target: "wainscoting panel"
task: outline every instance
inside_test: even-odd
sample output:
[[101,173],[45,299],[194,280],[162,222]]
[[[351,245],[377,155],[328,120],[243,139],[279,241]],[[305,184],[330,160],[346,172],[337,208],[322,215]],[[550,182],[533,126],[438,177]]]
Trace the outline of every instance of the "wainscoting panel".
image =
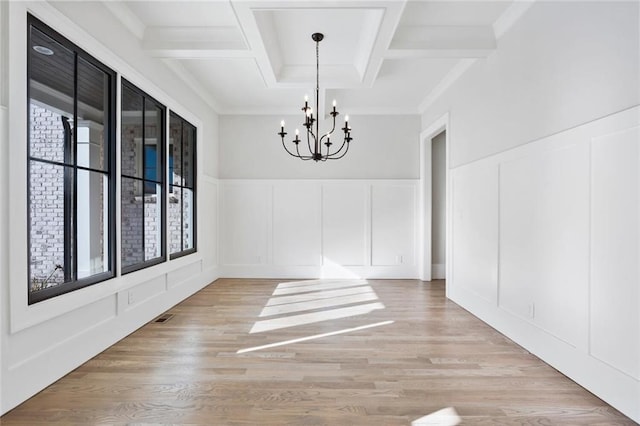
[[384,184],[375,184],[372,188],[372,206],[371,210],[372,220],[372,266],[384,266],[406,264],[415,264],[416,210],[416,188],[404,185]]
[[[451,171],[453,202],[451,263],[453,272],[448,281],[450,298],[635,420],[640,420],[640,107],[635,107],[456,168]],[[495,280],[492,270],[497,270],[498,301],[491,297]]]
[[265,263],[267,261],[268,227],[270,216],[271,186],[253,183],[249,184],[241,183],[227,184],[222,187],[221,196],[221,220],[222,250],[221,257],[224,264],[248,265]]
[[344,266],[365,266],[367,259],[367,243],[368,217],[367,213],[368,199],[368,187],[363,184],[323,184],[322,189],[322,195],[323,233],[322,238],[324,263],[332,262]]
[[54,322],[45,322],[38,328],[29,328],[22,332],[15,334],[12,340],[12,345],[6,347],[5,353],[7,364],[12,369],[18,368],[20,365],[27,364],[42,355],[43,347],[49,350],[62,344],[64,339],[70,339],[81,334],[87,330],[116,316],[115,294],[113,295],[61,316]]
[[196,261],[188,264],[170,272],[167,275],[167,285],[169,288],[177,286],[182,284],[186,282],[193,277],[199,275],[203,273],[203,263],[201,259]]
[[[220,185],[223,196],[221,213],[222,253],[221,275],[226,277],[299,278],[417,278],[418,274],[415,255],[417,242],[416,208],[417,180],[337,180],[221,180]],[[255,261],[256,251],[249,231],[240,227],[247,227],[261,234],[254,245],[267,246],[267,256],[260,262]],[[242,243],[233,240],[237,234],[242,236]]]
[[273,199],[273,243],[274,263],[281,265],[291,265],[295,266],[322,265],[321,250],[321,189],[320,184],[313,182],[283,182],[274,186]]
[[639,224],[640,210],[640,127],[634,128],[597,138],[592,141],[591,248],[592,261],[591,268],[591,355],[640,380],[640,310],[637,303],[640,298],[640,257],[639,242],[640,228]]
[[585,333],[587,321],[588,257],[589,155],[588,144],[582,143],[502,163],[500,167],[500,306],[513,314],[532,321],[558,338],[574,346],[586,346]]
[[453,210],[452,243],[455,253],[454,260],[451,265],[452,277],[456,278],[449,283],[465,289],[492,304],[497,304],[498,278],[498,177],[498,165],[482,166],[467,167],[455,170],[452,177]]

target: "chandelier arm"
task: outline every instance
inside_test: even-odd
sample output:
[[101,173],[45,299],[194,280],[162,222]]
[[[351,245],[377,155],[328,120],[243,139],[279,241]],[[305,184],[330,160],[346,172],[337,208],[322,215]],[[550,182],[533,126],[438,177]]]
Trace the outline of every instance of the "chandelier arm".
[[296,144],[296,149],[297,157],[305,161],[312,159],[312,157],[310,156],[304,156],[299,153],[299,144]]
[[[349,144],[347,142],[345,151],[340,156],[336,157],[329,157],[329,159],[335,160],[343,158],[347,153],[349,148]],[[338,153],[341,151],[337,151],[334,155]]]
[[330,154],[328,153],[329,158],[330,157],[333,157],[341,153],[346,144],[346,140],[347,139],[343,140],[342,144],[339,149]]
[[[333,112],[332,114],[331,114],[333,118],[333,123],[331,131],[330,130],[329,134],[333,134],[335,130],[336,126],[335,124],[336,122],[337,111],[334,116]],[[335,110],[335,107],[334,108]]]
[[284,138],[284,135],[282,138],[282,143],[285,150],[288,154],[294,157],[296,157],[296,155],[294,153],[290,152],[286,146]]

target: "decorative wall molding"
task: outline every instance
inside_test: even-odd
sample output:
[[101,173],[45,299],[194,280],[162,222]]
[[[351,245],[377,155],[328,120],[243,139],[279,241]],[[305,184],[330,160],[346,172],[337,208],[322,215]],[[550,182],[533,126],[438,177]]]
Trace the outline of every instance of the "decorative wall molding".
[[640,256],[640,217],[637,213],[640,201],[640,105],[453,169],[453,202],[453,231],[452,275],[447,279],[451,299],[635,420],[640,420],[640,296],[638,260]]
[[414,180],[336,180],[295,181],[277,180],[220,180],[221,244],[224,250],[220,263],[220,272],[224,277],[355,278],[417,278],[417,250],[419,237],[417,232],[418,182]]

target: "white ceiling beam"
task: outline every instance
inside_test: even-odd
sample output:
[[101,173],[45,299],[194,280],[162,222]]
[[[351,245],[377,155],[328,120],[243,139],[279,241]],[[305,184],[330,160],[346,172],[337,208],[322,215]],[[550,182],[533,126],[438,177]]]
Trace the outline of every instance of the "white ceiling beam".
[[384,15],[377,34],[362,80],[363,84],[368,87],[372,87],[381,69],[384,58],[384,54],[388,49],[401,20],[407,0],[396,0],[382,3],[378,7],[384,7]]
[[143,49],[152,56],[164,58],[178,58],[183,59],[187,58],[236,57],[248,57],[252,55],[245,42],[240,31],[235,27],[149,27],[145,29],[142,44]]

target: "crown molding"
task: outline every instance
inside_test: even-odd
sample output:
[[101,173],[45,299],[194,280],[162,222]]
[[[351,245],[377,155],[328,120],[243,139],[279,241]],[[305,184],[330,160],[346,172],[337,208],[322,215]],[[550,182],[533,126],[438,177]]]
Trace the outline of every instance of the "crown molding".
[[118,1],[102,1],[102,4],[126,27],[137,39],[141,40],[144,38],[145,26],[143,22],[122,2]]
[[[431,105],[460,78],[477,60],[468,58],[459,61],[444,78],[424,99],[419,105],[418,110],[422,113]],[[493,24],[493,31],[495,36],[496,42],[510,29],[514,26],[517,21],[526,13],[536,0],[515,0],[500,16]]]

